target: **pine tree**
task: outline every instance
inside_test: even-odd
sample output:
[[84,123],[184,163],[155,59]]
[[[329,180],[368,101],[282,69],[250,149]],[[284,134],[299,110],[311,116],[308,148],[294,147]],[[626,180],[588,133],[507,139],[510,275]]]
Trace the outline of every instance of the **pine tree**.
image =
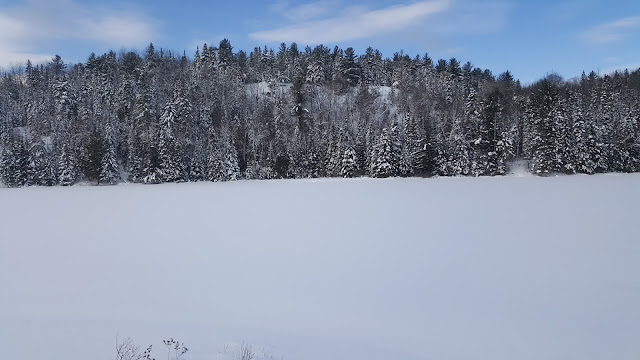
[[454,120],[451,132],[447,141],[447,145],[446,154],[447,156],[445,168],[445,174],[451,176],[470,175],[471,165],[470,146],[460,120]]
[[160,134],[159,149],[161,166],[162,181],[167,182],[180,182],[185,181],[185,169],[182,161],[181,150],[178,144],[174,133],[176,126],[176,107],[173,103],[166,105],[160,118]]
[[[640,142],[638,94],[640,72],[621,72],[600,76],[594,72],[570,83],[553,74],[532,85],[523,87],[508,71],[494,78],[491,72],[454,59],[438,61],[436,68],[427,54],[412,58],[401,51],[384,60],[380,52],[369,47],[361,57],[351,48],[330,50],[323,45],[302,50],[295,44],[282,45],[277,55],[269,47],[257,48],[248,56],[242,51],[234,53],[229,40],[222,41],[219,48],[204,45],[192,61],[150,45],[142,57],[133,51],[118,56],[113,52],[90,56],[85,64],[66,65],[59,56],[40,66],[28,62],[23,75],[6,72],[0,80],[0,144],[2,180],[11,186],[69,184],[83,176],[104,183],[119,182],[119,164],[133,182],[195,181],[205,179],[314,177],[368,174],[375,176],[436,175],[498,175],[506,172],[506,161],[512,157],[530,160],[531,172],[542,175],[552,173],[591,173],[640,170]],[[102,151],[98,150],[94,131],[101,137]]]
[[560,100],[557,105],[553,110],[552,114],[553,120],[554,148],[553,150],[555,155],[553,162],[553,167],[554,171],[572,174],[576,172],[576,161],[574,137],[573,138],[574,130],[572,125],[570,122],[570,117],[567,116],[564,101]]
[[221,175],[223,176],[224,181],[234,181],[240,179],[240,169],[238,164],[238,160],[237,151],[234,145],[231,137],[227,137],[224,142],[224,147],[223,151],[222,164],[223,166]]
[[384,127],[377,143],[373,150],[371,173],[372,176],[384,178],[389,177],[396,176],[396,167],[394,163],[394,159],[393,150],[394,146],[388,129]]
[[407,114],[405,117],[404,125],[405,129],[405,142],[403,160],[407,167],[406,175],[413,175],[420,166],[419,161],[419,155],[422,149],[421,142],[421,138],[418,132],[415,120],[411,115]]
[[61,185],[65,186],[69,186],[74,184],[76,180],[77,176],[76,162],[74,154],[67,143],[63,143],[60,150],[59,155],[58,164],[59,172],[58,181]]
[[409,165],[406,161],[407,157],[405,153],[403,145],[402,136],[400,132],[400,126],[397,121],[393,120],[389,134],[389,139],[391,143],[391,163],[393,170],[393,176],[405,176],[409,173],[410,169]]
[[28,184],[28,153],[22,138],[23,137],[13,136],[8,147],[4,150],[2,158],[2,175],[4,183],[8,186],[13,187],[20,187]]
[[352,147],[348,147],[344,152],[342,159],[341,174],[343,177],[348,178],[354,177],[358,174],[359,170],[357,161],[356,152]]
[[560,167],[555,155],[556,143],[555,121],[560,100],[558,86],[550,79],[543,79],[535,86],[537,87],[531,95],[531,100],[528,107],[528,130],[530,133],[528,144],[531,154],[531,169],[533,173],[540,175],[544,175],[554,171],[559,171]]
[[240,179],[240,170],[238,164],[237,152],[231,138],[228,136],[223,136],[212,144],[208,161],[208,168],[207,179],[214,182],[221,181],[232,181]]
[[83,155],[80,162],[80,169],[88,180],[97,180],[99,185],[101,178],[101,174],[103,170],[103,159],[105,151],[104,142],[102,136],[98,131],[94,130],[83,150]]
[[158,149],[155,144],[151,143],[152,144],[145,144],[145,151],[142,164],[142,172],[143,176],[141,181],[146,184],[157,184],[163,182],[164,175],[162,171],[160,154]]
[[436,138],[433,134],[433,130],[431,129],[426,133],[424,140],[420,142],[420,147],[415,154],[414,166],[416,175],[435,176],[438,172],[437,160],[440,154],[439,148],[440,150],[439,144],[436,143]]
[[507,137],[504,131],[500,128],[499,123],[502,113],[501,101],[502,97],[500,90],[496,88],[481,103],[482,110],[479,115],[480,121],[480,127],[478,133],[478,138],[474,141],[476,156],[475,164],[476,172],[474,175],[487,175],[492,176],[505,174],[506,170],[506,160],[508,153],[508,146]]
[[47,177],[48,169],[46,149],[44,144],[41,140],[32,144],[31,145],[28,152],[28,174],[27,185],[48,185]]
[[326,163],[325,167],[327,176],[334,177],[341,176],[341,172],[343,156],[344,151],[340,142],[339,135],[334,135],[330,140],[326,155]]
[[583,102],[581,96],[575,92],[570,95],[570,113],[571,121],[574,125],[575,148],[576,160],[576,171],[580,173],[591,174],[595,172],[596,165],[595,161],[597,149],[595,139],[595,134],[593,128],[594,125],[592,121],[593,118],[584,116]]
[[117,160],[115,146],[112,134],[110,133],[112,132],[109,127],[106,132],[106,140],[104,144],[104,150],[103,155],[101,161],[101,170],[99,178],[99,182],[106,184],[112,185],[117,184],[120,180],[120,172]]

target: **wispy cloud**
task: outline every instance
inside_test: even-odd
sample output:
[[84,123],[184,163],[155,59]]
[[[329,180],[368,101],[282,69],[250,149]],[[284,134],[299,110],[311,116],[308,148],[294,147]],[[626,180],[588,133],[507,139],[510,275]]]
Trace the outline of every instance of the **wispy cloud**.
[[635,16],[631,17],[627,17],[611,22],[599,25],[586,31],[581,34],[581,38],[589,44],[598,45],[608,44],[622,41],[632,34],[634,31],[638,31],[640,28],[640,16]]
[[35,62],[50,58],[51,54],[39,53],[43,49],[48,49],[48,44],[60,41],[87,41],[110,47],[131,47],[145,45],[155,36],[158,25],[155,21],[145,16],[140,9],[133,5],[120,4],[116,6],[96,6],[81,4],[71,0],[30,0],[19,5],[11,7],[0,7],[0,47],[0,66],[8,66],[17,63],[23,63],[28,58]]
[[[434,0],[418,2],[406,5],[399,5],[371,11],[361,7],[354,7],[344,10],[340,15],[336,17],[299,23],[295,22],[280,28],[255,32],[249,35],[252,39],[269,42],[298,42],[306,44],[332,43],[373,37],[381,33],[386,33],[400,30],[414,25],[424,19],[447,10],[450,6],[452,0]],[[326,12],[323,3],[313,3],[290,11],[285,17],[290,19],[295,18],[295,14],[306,14],[311,13],[316,17]]]
[[560,0],[548,5],[547,10],[546,19],[554,23],[565,23],[579,18],[584,16],[584,11],[590,8],[599,5],[593,0]]
[[270,11],[275,15],[279,15],[292,22],[299,22],[317,19],[328,14],[339,7],[339,0],[324,0],[298,5],[293,5],[287,0],[273,2],[269,7]]
[[436,19],[430,27],[430,31],[453,35],[481,35],[497,33],[503,30],[507,25],[508,15],[514,5],[506,1],[483,1],[483,2],[463,0],[455,0],[453,6],[444,14]]

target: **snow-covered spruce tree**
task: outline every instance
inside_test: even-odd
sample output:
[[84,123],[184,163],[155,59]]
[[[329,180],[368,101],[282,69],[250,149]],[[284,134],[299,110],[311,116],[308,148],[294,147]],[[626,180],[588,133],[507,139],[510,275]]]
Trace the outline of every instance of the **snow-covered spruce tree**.
[[342,145],[340,139],[340,133],[334,133],[329,140],[326,155],[326,163],[325,167],[327,176],[332,177],[341,176],[341,170],[344,150],[343,152]]
[[309,169],[309,173],[312,178],[316,178],[321,177],[325,170],[322,168],[323,160],[316,146],[313,146],[309,151],[308,159]]
[[469,175],[471,170],[470,145],[460,120],[457,119],[453,121],[452,129],[447,140],[445,175],[452,176]]
[[141,181],[146,184],[156,184],[161,183],[163,179],[163,175],[161,165],[160,153],[154,142],[150,144],[144,144],[144,151],[145,149],[142,165],[142,172],[143,176]]
[[51,186],[56,185],[58,181],[57,176],[57,165],[55,159],[55,154],[47,143],[41,139],[32,142],[29,149],[28,162],[28,177],[27,184],[30,185]]
[[584,105],[581,94],[575,92],[569,93],[569,113],[570,121],[573,125],[574,146],[575,158],[575,169],[577,173],[593,174],[596,166],[594,160],[597,149],[595,142],[595,135],[593,131],[593,118],[584,116]]
[[640,100],[635,100],[634,103],[630,108],[623,121],[622,132],[624,134],[622,138],[622,145],[628,153],[629,157],[629,161],[627,166],[623,171],[632,172],[636,172],[640,171]]
[[238,164],[237,152],[230,136],[224,135],[212,142],[212,143],[209,155],[207,179],[214,182],[221,181],[232,181],[240,179],[240,170]]
[[345,50],[344,55],[344,62],[340,63],[343,67],[341,70],[343,79],[349,87],[353,87],[358,85],[361,80],[361,68],[358,62],[354,49],[350,47]]
[[418,157],[422,149],[421,142],[421,137],[418,132],[417,125],[414,118],[410,114],[406,114],[404,122],[405,134],[405,144],[403,147],[403,162],[407,168],[406,175],[414,175],[419,165]]
[[223,166],[223,173],[224,181],[234,181],[240,179],[240,168],[239,168],[237,152],[236,148],[231,137],[227,136],[223,144],[224,145],[222,162]]
[[139,80],[137,84],[138,92],[136,95],[131,124],[129,125],[128,152],[129,156],[128,161],[128,168],[130,180],[134,182],[144,182],[145,177],[149,179],[155,178],[156,162],[149,157],[156,154],[151,150],[151,141],[155,141],[151,132],[151,127],[155,122],[155,113],[153,105],[154,98],[151,86],[147,81],[145,73],[141,71]]
[[435,136],[433,134],[434,129],[430,129],[426,134],[424,140],[420,144],[420,148],[415,154],[414,162],[413,166],[415,170],[415,175],[430,176],[438,174],[437,160],[440,154],[440,147]]
[[[465,104],[464,112],[468,130],[466,131],[471,140],[471,166],[470,171],[471,175],[476,176],[485,175],[488,167],[489,135],[490,131],[487,126],[493,120],[491,111],[485,113],[485,103],[479,99],[476,87],[471,87],[467,96]],[[487,106],[487,110],[491,109]]]
[[295,178],[306,178],[311,177],[311,173],[309,157],[309,146],[305,144],[305,141],[301,133],[296,127],[294,136],[293,143],[291,147],[292,159],[292,163],[291,165],[292,169],[292,173]]
[[407,157],[404,148],[402,140],[402,135],[400,132],[400,125],[395,119],[391,125],[391,128],[389,133],[389,137],[391,144],[391,149],[392,165],[394,168],[394,176],[405,176],[409,173],[410,169],[409,163],[407,163]]
[[555,155],[556,144],[555,119],[558,113],[557,109],[560,101],[560,96],[557,83],[551,78],[545,78],[537,83],[534,87],[534,91],[531,93],[527,111],[527,130],[529,134],[527,147],[529,148],[531,159],[530,166],[533,173],[539,175],[544,175],[561,169]]
[[371,170],[371,176],[383,178],[397,176],[397,167],[394,162],[393,145],[388,128],[383,128],[380,136],[373,150],[374,153],[372,157]]
[[189,163],[187,171],[188,171],[188,180],[194,182],[201,181],[205,180],[206,176],[206,169],[207,159],[206,144],[205,137],[198,134],[195,139],[193,144],[193,148],[191,152],[186,155],[187,160]]
[[174,133],[176,126],[176,106],[172,103],[166,105],[160,118],[160,134],[159,147],[161,166],[162,182],[180,182],[185,181],[186,176],[185,172],[185,168],[182,162],[182,158],[181,149],[178,144]]
[[343,154],[341,170],[341,175],[346,178],[349,178],[357,176],[359,169],[358,165],[357,160],[356,152],[353,147],[349,147],[345,149]]
[[[57,183],[63,142],[80,174],[84,150],[95,128],[106,138],[106,125],[112,126],[113,145],[109,157],[130,174],[130,181],[174,181],[165,179],[171,154],[178,154],[183,180],[206,178],[210,148],[207,143],[208,133],[229,134],[236,149],[239,167],[248,178],[342,176],[342,161],[348,148],[353,147],[361,174],[372,174],[383,126],[387,128],[387,136],[394,138],[393,121],[401,121],[397,129],[399,142],[390,139],[393,155],[399,147],[401,158],[389,160],[395,175],[499,174],[512,146],[516,157],[530,160],[534,173],[639,171],[638,96],[639,71],[599,75],[593,72],[577,81],[565,82],[553,75],[546,79],[555,90],[543,92],[541,82],[524,87],[507,72],[495,77],[490,72],[453,59],[438,61],[436,68],[428,55],[413,58],[400,52],[385,60],[375,48],[360,56],[349,50],[320,46],[299,51],[296,44],[282,46],[278,54],[268,47],[255,49],[250,55],[234,51],[227,40],[219,47],[202,47],[193,61],[150,46],[143,57],[135,53],[91,55],[85,64],[67,65],[58,57],[43,65],[28,64],[23,75],[5,72],[0,83],[0,137],[22,136],[28,155],[27,184]],[[494,89],[500,89],[500,114],[492,120],[486,107]],[[167,105],[174,107],[171,135],[163,137],[161,118]],[[6,164],[13,155],[13,143],[2,140]],[[296,99],[297,89],[303,89],[304,101]],[[346,129],[351,138],[345,139],[337,129]],[[583,103],[577,111],[572,93]],[[166,151],[174,138],[176,151]],[[40,178],[43,171],[51,181]]]
[[61,145],[59,153],[58,162],[58,181],[60,185],[65,186],[69,186],[74,184],[77,178],[77,169],[76,158],[75,154],[68,144],[66,142]]
[[28,174],[27,185],[47,185],[47,172],[48,174],[47,152],[44,144],[41,140],[32,143],[29,147],[28,156]]
[[127,140],[127,154],[128,152],[127,163],[129,176],[128,180],[135,183],[143,181],[144,173],[143,174],[144,164],[144,144],[142,144],[141,139],[133,125],[132,127]]
[[3,152],[2,161],[2,175],[4,184],[10,187],[20,187],[28,184],[28,153],[23,140],[17,136],[12,136]]
[[222,171],[222,147],[218,138],[212,135],[209,144],[208,150],[207,165],[207,170],[206,179],[209,181],[220,181],[220,175]]
[[552,112],[553,122],[554,146],[554,152],[553,167],[554,171],[570,174],[576,173],[576,165],[575,142],[573,125],[570,121],[570,117],[567,115],[566,104],[563,99],[560,99]]
[[480,175],[488,175],[492,176],[499,175],[503,175],[506,171],[506,159],[508,155],[508,146],[506,133],[501,129],[499,125],[502,112],[501,101],[502,95],[499,89],[495,88],[482,103],[482,110],[480,115],[481,123],[478,140],[476,140],[477,149],[480,151],[481,167]]
[[102,183],[112,185],[116,184],[121,181],[119,166],[117,160],[116,151],[111,128],[107,126],[106,137],[104,144],[104,150],[101,162],[101,171],[99,177],[99,182]]
[[614,140],[613,126],[615,121],[613,111],[613,95],[614,91],[611,77],[605,76],[599,84],[591,90],[590,116],[594,116],[594,131],[597,151],[595,153],[596,172],[600,173],[614,171],[613,165],[615,161],[616,154],[613,145]]
[[630,172],[634,171],[636,159],[633,156],[633,145],[635,141],[635,125],[632,111],[626,103],[622,100],[623,96],[619,90],[612,92],[610,109],[611,113],[611,119],[610,154],[610,161],[611,170],[621,172]]
[[105,151],[103,135],[98,130],[94,130],[82,150],[82,153],[80,159],[79,167],[82,173],[89,180],[95,180],[100,184],[100,175],[102,172],[102,161]]

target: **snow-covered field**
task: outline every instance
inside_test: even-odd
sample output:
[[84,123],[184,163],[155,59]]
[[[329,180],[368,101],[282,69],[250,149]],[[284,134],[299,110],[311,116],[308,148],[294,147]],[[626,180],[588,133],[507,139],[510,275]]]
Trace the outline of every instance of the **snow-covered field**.
[[0,358],[15,360],[105,360],[115,358],[115,337],[130,337],[143,348],[153,343],[156,359],[167,358],[161,340],[172,337],[184,342],[190,350],[184,359],[231,359],[242,341],[253,346],[257,359],[361,360],[396,359],[462,360],[471,359],[504,360],[639,360],[640,352],[640,174],[595,176],[413,179],[272,181],[94,187],[0,189]]

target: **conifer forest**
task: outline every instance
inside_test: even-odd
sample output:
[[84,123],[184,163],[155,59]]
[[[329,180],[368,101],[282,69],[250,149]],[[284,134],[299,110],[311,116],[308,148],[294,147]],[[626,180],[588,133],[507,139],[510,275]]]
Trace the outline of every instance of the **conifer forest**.
[[400,52],[387,59],[370,47],[360,56],[351,48],[308,47],[301,51],[295,43],[276,49],[256,48],[250,53],[234,50],[226,38],[217,47],[204,45],[190,58],[150,46],[142,53],[126,52],[90,55],[85,63],[68,65],[58,56],[42,66],[28,63],[22,68],[4,72],[0,81],[0,181],[9,187],[68,185],[77,183],[114,184],[121,182],[151,183],[256,179],[334,177],[459,176],[490,176],[506,174],[509,161],[526,160],[529,171],[536,175],[640,171],[640,69],[609,74],[585,73],[579,78],[566,80],[553,73],[525,87],[508,71],[497,75],[456,59],[433,61],[428,55],[412,57]]

